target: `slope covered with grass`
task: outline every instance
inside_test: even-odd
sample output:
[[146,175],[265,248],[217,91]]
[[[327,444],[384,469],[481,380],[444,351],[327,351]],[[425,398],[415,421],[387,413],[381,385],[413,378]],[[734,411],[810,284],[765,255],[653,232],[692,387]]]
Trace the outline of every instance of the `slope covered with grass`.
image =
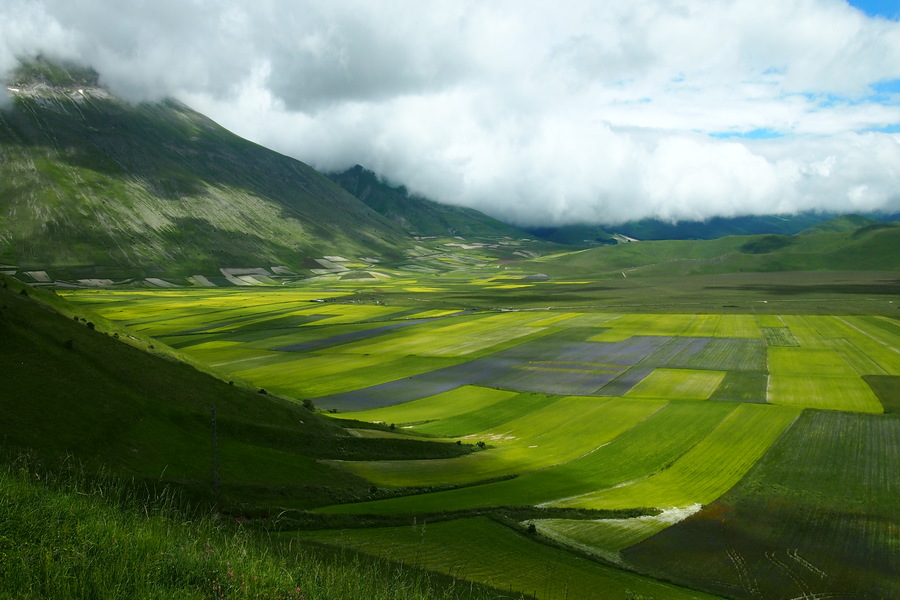
[[653,241],[610,246],[542,258],[527,263],[536,270],[560,277],[642,277],[688,275],[705,275],[748,272],[822,271],[896,271],[900,265],[900,223],[869,223],[858,228],[833,231],[817,231],[789,236],[770,234],[751,236],[734,236],[711,240],[693,240]]
[[238,600],[262,598],[304,600],[397,600],[506,598],[497,591],[408,567],[346,553],[326,551],[295,541],[290,544],[251,534],[206,514],[186,510],[175,495],[135,487],[112,478],[87,477],[75,467],[47,472],[20,455],[13,463],[0,466],[0,598],[117,598],[194,599],[227,598]]
[[[118,476],[177,483],[199,499],[213,501],[213,480],[218,480],[222,506],[232,510],[269,511],[278,506],[307,507],[354,499],[368,493],[369,483],[323,465],[318,459],[436,457],[465,453],[468,448],[434,442],[416,444],[408,440],[362,439],[306,410],[301,404],[220,380],[176,360],[172,351],[150,345],[143,350],[138,347],[144,342],[81,309],[68,319],[35,298],[57,305],[66,304],[50,292],[35,290],[10,279],[3,279],[0,294],[0,366],[4,417],[0,423],[2,446],[31,450],[47,460],[70,454],[96,468],[103,466]],[[216,455],[213,450],[212,407],[216,407]]]

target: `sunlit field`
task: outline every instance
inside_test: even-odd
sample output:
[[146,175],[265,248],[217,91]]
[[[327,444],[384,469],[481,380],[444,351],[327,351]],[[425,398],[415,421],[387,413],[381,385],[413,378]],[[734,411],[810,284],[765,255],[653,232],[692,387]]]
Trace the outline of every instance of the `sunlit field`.
[[[562,281],[514,284],[514,280],[473,279],[449,282],[437,277],[419,284],[348,287],[333,282],[307,288],[152,291],[78,291],[67,297],[155,338],[231,379],[299,401],[311,401],[320,412],[352,428],[364,422],[388,425],[391,431],[359,429],[358,436],[397,436],[473,446],[474,452],[438,459],[327,461],[330,465],[372,483],[371,499],[316,509],[319,515],[352,523],[378,514],[399,526],[281,533],[352,548],[544,598],[623,597],[626,590],[662,598],[700,598],[704,595],[610,567],[615,565],[729,597],[792,597],[798,584],[806,595],[900,593],[897,583],[876,575],[870,588],[860,582],[868,572],[845,564],[847,552],[790,554],[797,548],[840,545],[859,549],[885,569],[900,562],[900,547],[884,508],[900,497],[897,451],[900,423],[894,416],[900,371],[900,323],[884,301],[871,313],[860,312],[861,298],[847,299],[834,314],[822,314],[821,299],[801,297],[790,303],[714,296],[703,306],[605,305],[594,283]],[[707,552],[691,531],[707,531],[721,512],[725,541],[712,543],[704,559],[716,580],[688,568],[672,547],[683,544],[693,552]],[[768,518],[795,518],[806,509],[801,525],[768,524],[757,543],[773,550],[761,558],[743,537],[768,508]],[[510,522],[488,518],[501,507],[526,507],[530,512]],[[819,492],[848,485],[845,505]],[[872,471],[868,479],[848,465]],[[587,286],[599,300],[589,305]]]

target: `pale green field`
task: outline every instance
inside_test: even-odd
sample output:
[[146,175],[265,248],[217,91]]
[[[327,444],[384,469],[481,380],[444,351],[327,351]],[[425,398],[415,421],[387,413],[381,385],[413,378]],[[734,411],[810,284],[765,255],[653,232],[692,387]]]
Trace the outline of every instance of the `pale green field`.
[[613,509],[644,506],[663,508],[680,507],[711,502],[739,481],[768,448],[799,414],[797,409],[749,404],[742,404],[705,438],[666,470],[629,484],[552,503],[555,506],[580,508]]
[[705,400],[709,398],[725,377],[725,371],[700,371],[684,369],[656,369],[627,393],[627,397],[684,399]]
[[615,341],[638,335],[666,336],[713,337],[758,338],[762,336],[756,317],[752,315],[727,315],[705,314],[698,315],[678,314],[624,314],[613,320],[608,321],[604,324],[613,328],[614,333],[600,334],[591,340],[596,341]]
[[882,413],[883,408],[881,403],[864,380],[857,377],[811,377],[807,375],[773,375],[769,377],[768,399],[769,403],[802,408],[813,408],[859,412]]
[[561,399],[542,409],[535,411],[491,429],[461,438],[468,443],[483,441],[492,447],[487,450],[450,459],[439,460],[371,461],[346,461],[337,465],[380,486],[395,487],[472,483],[492,478],[541,469],[570,461],[593,451],[616,437],[663,406],[665,401],[641,400],[611,400],[583,397],[570,397]]
[[771,347],[769,351],[768,361],[769,371],[772,375],[806,376],[811,378],[820,377],[857,377],[857,373],[838,353],[831,349],[818,349],[779,347]]

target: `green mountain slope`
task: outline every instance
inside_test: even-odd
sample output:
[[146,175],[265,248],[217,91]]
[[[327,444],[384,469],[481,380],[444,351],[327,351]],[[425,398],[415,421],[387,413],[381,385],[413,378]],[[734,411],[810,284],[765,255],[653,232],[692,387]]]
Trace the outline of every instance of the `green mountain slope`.
[[382,180],[375,173],[357,165],[343,172],[328,174],[330,178],[374,210],[401,227],[411,235],[443,237],[453,236],[494,239],[508,237],[517,239],[531,237],[528,233],[490,217],[474,209],[441,204],[416,195],[410,195],[405,187],[392,185]]
[[97,74],[87,69],[65,68],[38,60],[22,66],[7,85],[13,90],[13,104],[0,112],[0,262],[27,270],[47,270],[53,278],[218,275],[220,269],[284,266],[298,271],[307,259],[337,254],[399,257],[407,240],[405,232],[305,164],[246,141],[176,101],[131,105],[113,96],[98,84]]
[[751,236],[733,236],[712,240],[697,240],[649,241],[597,248],[535,260],[530,263],[535,269],[557,276],[595,276],[608,277],[661,276],[714,274],[744,272],[808,271],[822,270],[845,271],[891,271],[900,269],[900,222],[874,223],[850,230],[789,236],[770,234]]
[[814,225],[803,230],[797,233],[805,235],[819,233],[836,233],[856,230],[866,226],[879,224],[879,221],[860,215],[843,215]]

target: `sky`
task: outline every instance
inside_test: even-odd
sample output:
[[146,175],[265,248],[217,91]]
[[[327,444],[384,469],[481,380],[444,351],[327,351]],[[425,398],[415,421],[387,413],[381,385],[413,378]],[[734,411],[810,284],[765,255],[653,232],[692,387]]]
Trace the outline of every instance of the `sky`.
[[13,69],[18,59],[38,54],[93,66],[110,90],[134,102],[175,97],[240,135],[328,172],[361,164],[393,182],[437,201],[473,207],[518,225],[609,224],[649,217],[672,221],[808,211],[900,213],[900,0],[630,0],[626,2],[587,0],[327,0],[1,0],[0,5],[0,73]]

